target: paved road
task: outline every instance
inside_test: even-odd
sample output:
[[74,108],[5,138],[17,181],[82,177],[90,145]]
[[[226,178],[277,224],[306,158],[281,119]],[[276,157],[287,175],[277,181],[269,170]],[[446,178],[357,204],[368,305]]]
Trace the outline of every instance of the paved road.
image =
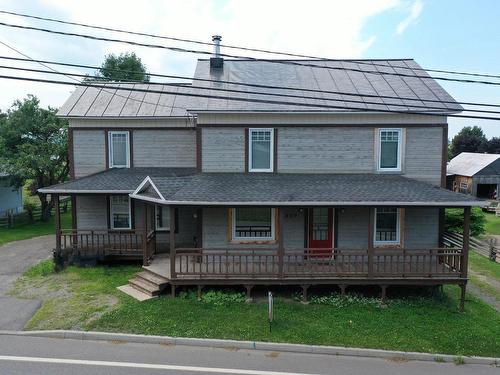
[[11,288],[16,279],[25,271],[30,267],[38,262],[51,256],[52,250],[55,246],[55,235],[49,235],[26,240],[17,241],[9,243],[0,247],[0,329],[7,330],[20,330],[32,316],[40,306],[42,302],[35,300],[26,300],[9,297],[5,295]]
[[71,373],[72,375],[119,374],[123,375],[142,374],[231,374],[262,375],[301,374],[334,374],[351,375],[358,374],[391,375],[401,374],[410,375],[424,374],[457,375],[468,374],[481,375],[498,374],[500,369],[482,365],[460,365],[430,362],[386,360],[380,359],[309,354],[288,353],[227,349],[127,343],[123,342],[88,341],[64,339],[38,338],[0,335],[0,374],[23,374],[54,375]]

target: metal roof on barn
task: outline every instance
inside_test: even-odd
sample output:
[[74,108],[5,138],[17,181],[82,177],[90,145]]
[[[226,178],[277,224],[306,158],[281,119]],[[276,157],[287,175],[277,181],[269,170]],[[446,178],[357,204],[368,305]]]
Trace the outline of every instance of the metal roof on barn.
[[[210,69],[210,60],[198,60],[194,78],[227,81],[234,83],[278,86],[300,89],[274,89],[194,80],[192,84],[164,83],[139,83],[97,82],[77,87],[58,113],[60,117],[79,118],[158,118],[187,116],[191,112],[215,111],[288,112],[292,111],[311,112],[368,111],[433,112],[440,114],[459,112],[463,109],[453,98],[412,59],[366,60],[255,60],[224,60],[223,69]],[[270,93],[300,96],[295,98],[264,95]],[[217,89],[228,89],[253,92],[249,93],[226,92]],[[320,105],[336,107],[326,109]],[[322,92],[311,92],[306,90],[318,90]],[[282,103],[267,103],[275,100]],[[343,93],[338,95],[326,91]],[[304,66],[313,64],[320,67]]]
[[458,175],[470,177],[474,176],[476,174],[500,158],[500,154],[472,153],[466,152],[462,152],[451,160],[448,164],[447,169],[447,175]]

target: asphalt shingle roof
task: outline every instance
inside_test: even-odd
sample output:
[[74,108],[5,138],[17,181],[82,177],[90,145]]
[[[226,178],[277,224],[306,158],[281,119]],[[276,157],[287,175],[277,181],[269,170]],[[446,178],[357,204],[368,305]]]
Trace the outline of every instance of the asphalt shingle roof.
[[436,206],[457,205],[480,205],[481,201],[469,196],[437,187],[427,183],[409,179],[399,175],[361,174],[314,174],[224,173],[204,173],[181,177],[151,177],[151,180],[169,204],[232,205],[266,205],[278,204],[301,205],[326,205],[330,204],[343,205],[431,205]]
[[[230,81],[236,83],[270,85],[349,93],[355,95],[348,95],[279,89],[271,89],[210,82],[193,81],[193,85],[208,88],[203,89],[184,84],[111,83],[107,84],[116,88],[78,87],[58,112],[61,117],[85,117],[96,118],[105,117],[150,118],[186,116],[188,112],[215,111],[324,111],[332,112],[351,110],[428,111],[438,111],[442,113],[460,112],[462,108],[453,98],[412,59],[388,60],[363,60],[361,64],[354,60],[335,60],[321,61],[293,60],[300,63],[328,67],[356,69],[361,71],[329,69],[289,64],[275,63],[268,61],[239,59],[241,60],[225,60],[222,70],[210,70],[209,60],[199,60],[196,69],[195,78]],[[285,104],[276,104],[208,98],[181,95],[182,93],[239,98],[280,101]],[[258,93],[271,91],[275,93],[314,97],[322,100],[269,96]],[[291,105],[286,103],[301,103],[339,106],[343,108],[330,108]],[[257,94],[225,92],[210,90],[214,88],[224,88],[256,92]],[[145,93],[130,90],[131,88],[156,91]],[[399,73],[412,77],[382,74],[382,73]],[[362,101],[354,104],[344,100]],[[379,96],[390,96],[395,98],[383,98]],[[376,65],[365,64],[373,61]],[[410,98],[418,100],[404,100]],[[364,103],[373,102],[378,104]]]
[[66,193],[104,193],[109,192],[130,193],[134,191],[147,176],[180,176],[188,174],[192,174],[196,171],[191,168],[138,168],[116,168],[104,171],[67,182],[40,189],[38,190],[43,193],[57,193],[61,194]]
[[447,175],[458,175],[472,177],[477,173],[482,170],[495,161],[500,158],[500,154],[471,153],[467,152],[462,152],[451,160],[448,164],[447,171]]

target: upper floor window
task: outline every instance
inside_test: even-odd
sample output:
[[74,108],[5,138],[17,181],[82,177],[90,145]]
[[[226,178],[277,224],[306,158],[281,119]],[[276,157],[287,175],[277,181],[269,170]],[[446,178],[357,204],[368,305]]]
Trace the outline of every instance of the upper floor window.
[[110,219],[111,229],[131,229],[131,217],[130,200],[128,196],[110,196]]
[[254,207],[250,208],[235,208],[233,211],[233,231],[232,236],[234,240],[273,240],[275,231],[274,209],[263,207]]
[[108,133],[109,139],[108,138],[109,152],[109,168],[126,168],[130,167],[130,156],[129,131],[111,131]]
[[156,216],[156,228],[157,230],[168,231],[170,230],[170,206],[157,205],[155,206]]
[[400,244],[400,210],[397,208],[377,208],[375,211],[375,229],[374,233],[375,237],[375,244]]
[[401,171],[401,129],[379,129],[379,158],[378,169],[381,171]]
[[251,172],[273,172],[274,136],[274,129],[249,129],[249,159],[248,157],[249,165],[248,170]]

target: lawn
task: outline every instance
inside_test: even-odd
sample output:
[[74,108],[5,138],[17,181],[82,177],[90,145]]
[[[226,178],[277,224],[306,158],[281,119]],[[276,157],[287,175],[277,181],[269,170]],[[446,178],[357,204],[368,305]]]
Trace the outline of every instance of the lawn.
[[500,314],[484,303],[468,294],[465,313],[458,313],[458,287],[446,286],[443,293],[435,293],[426,297],[416,296],[404,299],[391,298],[387,302],[387,306],[381,308],[377,299],[368,297],[342,299],[338,296],[321,298],[312,296],[310,305],[304,305],[291,299],[277,298],[275,302],[275,319],[271,333],[267,321],[267,304],[260,302],[249,304],[243,303],[243,294],[227,294],[207,293],[202,301],[197,301],[194,292],[184,293],[176,299],[162,297],[140,303],[116,290],[116,286],[125,284],[132,275],[139,270],[139,266],[127,266],[80,268],[70,267],[58,274],[53,273],[50,261],[45,261],[27,272],[16,284],[12,294],[23,297],[44,299],[43,305],[28,324],[27,329],[77,329],[207,338],[221,338],[374,348],[441,353],[461,355],[500,356]]
[[470,280],[485,293],[495,298],[500,302],[500,263],[493,262],[486,257],[471,251],[469,257],[469,267],[472,272],[470,272]]
[[[55,234],[55,227],[54,218],[53,216],[46,222],[37,221],[33,223],[28,223],[10,228],[0,227],[0,246],[5,244],[8,242],[32,238],[38,236],[50,234]],[[71,228],[71,212],[70,211],[61,214],[61,224],[62,228]]]
[[485,213],[486,222],[485,227],[486,233],[484,234],[500,235],[500,217],[496,217],[494,213],[487,212],[489,213]]

